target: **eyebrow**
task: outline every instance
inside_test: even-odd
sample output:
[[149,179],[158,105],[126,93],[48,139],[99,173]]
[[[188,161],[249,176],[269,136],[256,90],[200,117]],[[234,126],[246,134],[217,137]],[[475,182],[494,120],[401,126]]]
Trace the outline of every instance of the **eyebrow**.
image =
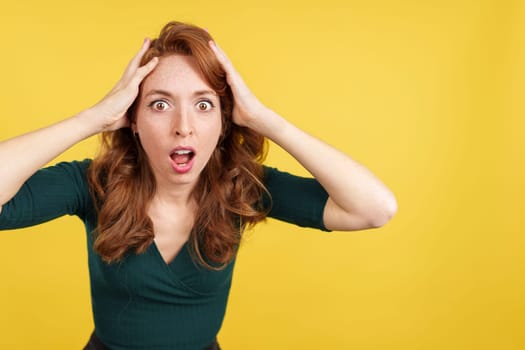
[[[165,90],[155,89],[156,90],[152,90],[145,95],[147,98],[147,96],[156,95],[160,95],[172,98],[173,96],[170,92]],[[216,97],[218,97],[216,92],[212,90],[198,90],[193,93],[192,96],[197,97],[205,95],[212,95]]]

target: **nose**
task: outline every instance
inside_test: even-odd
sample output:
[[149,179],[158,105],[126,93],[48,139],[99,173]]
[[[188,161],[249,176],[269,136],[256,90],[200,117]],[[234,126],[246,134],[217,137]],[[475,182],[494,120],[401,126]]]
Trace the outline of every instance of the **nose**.
[[190,135],[194,132],[193,131],[191,124],[191,117],[188,112],[187,113],[185,109],[181,110],[180,110],[174,118],[173,124],[173,129],[174,133],[178,136],[185,137]]

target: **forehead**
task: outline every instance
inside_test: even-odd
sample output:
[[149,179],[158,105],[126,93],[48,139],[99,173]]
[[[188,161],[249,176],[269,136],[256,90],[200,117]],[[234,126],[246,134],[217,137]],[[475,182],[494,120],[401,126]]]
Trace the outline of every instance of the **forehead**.
[[161,57],[157,66],[151,74],[144,80],[142,91],[146,93],[151,90],[160,89],[175,92],[189,92],[199,90],[208,89],[213,90],[204,78],[198,68],[195,58],[190,56],[174,55]]

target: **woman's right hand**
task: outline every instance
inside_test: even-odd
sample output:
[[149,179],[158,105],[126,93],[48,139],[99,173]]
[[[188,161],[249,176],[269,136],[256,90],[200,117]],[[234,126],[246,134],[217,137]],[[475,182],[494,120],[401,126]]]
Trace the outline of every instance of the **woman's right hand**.
[[158,62],[159,58],[154,58],[141,68],[140,63],[150,44],[150,39],[146,39],[142,47],[128,65],[122,77],[112,90],[96,105],[76,115],[46,127],[0,142],[0,207],[11,199],[18,191],[26,180],[40,168],[80,141],[100,132],[115,130],[129,125],[127,111],[137,97],[140,84],[149,73],[154,69]]
[[90,108],[90,114],[100,122],[98,126],[100,132],[116,130],[125,127],[129,126],[129,120],[126,113],[138,95],[140,85],[143,80],[156,66],[159,60],[156,56],[143,66],[139,66],[143,56],[149,48],[150,40],[146,38],[140,50],[129,63],[123,75],[111,91],[98,103],[94,106]]

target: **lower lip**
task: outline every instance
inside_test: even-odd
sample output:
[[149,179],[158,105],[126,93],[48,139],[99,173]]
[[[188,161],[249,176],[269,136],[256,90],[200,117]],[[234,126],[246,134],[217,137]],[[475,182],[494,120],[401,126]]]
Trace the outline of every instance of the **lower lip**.
[[180,165],[176,163],[172,160],[171,165],[172,163],[172,167],[176,173],[180,174],[184,174],[189,172],[192,169],[194,162],[195,157],[193,157],[189,162],[184,164],[185,165]]

